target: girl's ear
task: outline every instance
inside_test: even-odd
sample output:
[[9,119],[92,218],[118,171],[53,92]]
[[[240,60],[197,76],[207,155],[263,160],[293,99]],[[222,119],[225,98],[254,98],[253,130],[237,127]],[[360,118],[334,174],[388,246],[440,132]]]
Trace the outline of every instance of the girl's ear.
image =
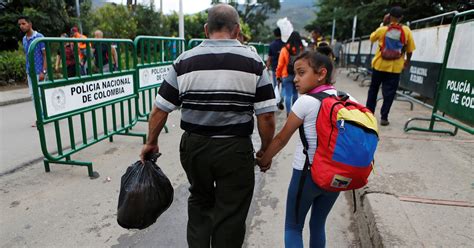
[[325,81],[327,74],[328,73],[327,68],[322,67],[319,72],[320,76],[318,79],[320,81]]

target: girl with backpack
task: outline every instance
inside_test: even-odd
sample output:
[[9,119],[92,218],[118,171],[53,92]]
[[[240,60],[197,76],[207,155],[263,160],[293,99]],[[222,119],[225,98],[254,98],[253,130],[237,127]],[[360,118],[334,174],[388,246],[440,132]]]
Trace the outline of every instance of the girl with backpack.
[[[331,78],[333,70],[332,60],[328,56],[312,51],[302,53],[295,60],[295,71],[296,75],[294,81],[297,90],[301,95],[296,101],[283,128],[274,138],[269,146],[261,157],[257,159],[261,170],[265,171],[270,168],[272,159],[287,143],[297,129],[303,124],[306,139],[309,145],[307,152],[310,165],[314,156],[317,144],[317,132],[315,125],[321,102],[315,98],[306,94],[312,94],[322,92],[332,95],[337,95],[337,90],[331,85]],[[310,247],[325,247],[325,225],[326,219],[340,192],[330,192],[322,189],[314,183],[311,176],[301,177],[307,155],[303,154],[303,146],[301,140],[297,145],[293,162],[293,172],[289,186],[286,206],[285,229],[285,247],[303,247],[302,232],[306,215],[311,207],[309,227],[310,227]],[[302,179],[302,189],[299,196],[300,179]]]
[[287,115],[291,112],[291,107],[294,103],[298,97],[298,93],[293,82],[295,75],[293,66],[295,58],[302,52],[304,51],[304,47],[302,43],[300,34],[294,30],[288,39],[287,43],[282,47],[278,60],[278,66],[276,72],[277,81],[282,84],[282,91],[286,109]]

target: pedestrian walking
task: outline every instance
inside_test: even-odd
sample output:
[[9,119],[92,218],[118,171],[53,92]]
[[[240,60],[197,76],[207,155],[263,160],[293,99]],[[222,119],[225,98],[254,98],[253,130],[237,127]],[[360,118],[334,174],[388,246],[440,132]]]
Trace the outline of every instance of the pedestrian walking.
[[325,42],[328,43],[327,40],[325,40],[320,27],[315,25],[311,31],[311,41],[309,45],[309,50],[315,51],[318,46],[319,46],[321,42]]
[[[269,48],[268,57],[266,62],[267,67],[271,70],[272,74],[273,84],[274,87],[279,87],[280,82],[279,84],[276,78],[276,70],[278,66],[278,61],[280,53],[282,48],[285,44],[282,40],[281,37],[281,32],[280,28],[276,28],[273,32],[275,39],[270,43]],[[278,108],[282,110],[284,108],[283,104],[283,100],[282,98],[278,104]]]
[[293,81],[295,74],[293,67],[295,58],[304,51],[304,47],[302,43],[301,38],[299,32],[293,31],[288,39],[287,43],[282,47],[278,60],[278,66],[276,70],[276,76],[278,82],[282,83],[282,90],[287,116],[291,111],[291,107],[298,97],[298,94]]
[[[64,42],[64,54],[66,63],[67,64],[62,66],[66,66],[67,74],[68,77],[72,77],[76,76],[76,65],[75,61],[74,50],[73,48],[74,44],[70,42]],[[62,61],[61,56],[61,49],[58,49],[56,57],[55,68],[55,72],[59,73]],[[59,37],[64,38],[68,38],[68,34],[64,33]]]
[[[117,64],[117,55],[116,50],[114,46],[110,46],[110,55],[109,52],[109,45],[105,43],[94,42],[93,47],[94,64],[97,69],[98,69],[102,66],[102,73],[103,72],[109,72],[111,66],[113,71]],[[94,33],[94,38],[99,39],[103,39],[103,32],[100,30],[96,30]],[[102,61],[102,65],[99,63],[100,59],[99,58],[100,55]],[[110,66],[109,62],[113,64]]]
[[335,39],[332,48],[335,59],[335,65],[338,66],[340,65],[340,61],[342,50],[342,44],[340,40],[339,39]]
[[[333,61],[325,55],[312,51],[307,51],[296,58],[295,65],[296,76],[294,80],[297,90],[301,95],[296,101],[283,128],[274,138],[262,157],[256,158],[262,171],[270,169],[272,159],[288,142],[298,128],[303,124],[305,136],[309,146],[307,152],[310,165],[314,156],[317,144],[317,130],[315,126],[321,104],[321,101],[307,94],[322,92],[332,95],[336,95],[337,91],[332,85],[330,80],[333,69]],[[328,192],[316,185],[310,176],[305,178],[299,201],[299,207],[296,211],[297,195],[301,177],[306,158],[301,140],[298,141],[296,148],[293,163],[293,171],[289,185],[286,205],[285,228],[284,238],[286,247],[303,248],[302,232],[306,216],[311,207],[309,226],[310,230],[310,248],[325,247],[325,225],[326,219],[339,194],[338,192]]]
[[[86,60],[87,62],[87,44],[84,42],[80,42],[76,44],[78,44],[79,52],[79,57],[80,69],[81,75],[86,75],[88,70]],[[80,33],[77,27],[73,27],[72,29],[71,27],[71,37],[74,38],[83,39],[87,39],[87,36]]]
[[[26,71],[29,90],[29,93],[32,98],[34,103],[33,91],[38,89],[33,89],[32,81],[32,77],[35,76],[37,82],[45,80],[47,69],[46,57],[45,46],[43,42],[38,43],[33,52],[34,60],[34,67],[35,75],[30,74],[30,65],[28,57],[28,51],[30,46],[34,40],[45,36],[34,30],[32,22],[28,16],[21,16],[17,18],[17,22],[21,31],[26,34],[25,35],[22,40],[23,48],[26,56]],[[36,123],[34,123],[30,126],[36,127]]]
[[159,151],[158,138],[170,112],[181,106],[181,127],[184,131],[179,148],[181,163],[190,183],[188,205],[187,241],[189,247],[241,247],[245,236],[245,222],[252,198],[255,180],[254,170],[255,162],[254,151],[251,136],[253,132],[253,112],[257,117],[257,126],[261,141],[261,147],[257,154],[263,154],[273,137],[275,128],[274,113],[277,109],[271,80],[264,63],[260,57],[237,40],[240,30],[238,11],[228,4],[218,4],[209,9],[207,22],[203,28],[208,38],[198,46],[181,54],[175,62],[160,88],[150,115],[148,136],[148,140],[142,149],[140,156],[142,160],[149,155]]
[[380,111],[381,115],[380,125],[385,126],[389,125],[388,117],[391,106],[394,100],[399,83],[400,75],[403,69],[408,67],[412,54],[415,49],[415,44],[411,30],[407,26],[400,24],[403,14],[403,9],[399,6],[391,8],[389,13],[390,19],[390,24],[386,26],[382,26],[375,30],[370,36],[371,43],[378,41],[378,47],[375,55],[372,61],[372,66],[373,70],[370,87],[369,87],[366,105],[368,109],[375,113],[378,91],[382,84],[383,103]]

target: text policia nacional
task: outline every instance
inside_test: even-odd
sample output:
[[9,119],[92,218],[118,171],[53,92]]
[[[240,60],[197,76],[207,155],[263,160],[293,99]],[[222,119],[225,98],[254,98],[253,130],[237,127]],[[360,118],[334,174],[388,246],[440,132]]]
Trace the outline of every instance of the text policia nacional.
[[95,100],[99,100],[105,98],[111,97],[115,95],[121,94],[125,92],[124,86],[131,83],[129,78],[122,78],[118,79],[113,79],[106,81],[89,84],[79,85],[71,88],[71,96],[76,95],[82,95],[82,102],[85,103],[89,101]]

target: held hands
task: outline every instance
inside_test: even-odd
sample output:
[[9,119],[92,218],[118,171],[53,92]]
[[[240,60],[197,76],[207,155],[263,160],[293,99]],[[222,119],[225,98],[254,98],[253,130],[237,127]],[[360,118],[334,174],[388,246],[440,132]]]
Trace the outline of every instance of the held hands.
[[256,153],[257,164],[260,168],[261,173],[262,172],[266,172],[269,168],[270,169],[272,161],[270,158],[270,160],[266,159],[263,159],[264,152],[261,150]]

